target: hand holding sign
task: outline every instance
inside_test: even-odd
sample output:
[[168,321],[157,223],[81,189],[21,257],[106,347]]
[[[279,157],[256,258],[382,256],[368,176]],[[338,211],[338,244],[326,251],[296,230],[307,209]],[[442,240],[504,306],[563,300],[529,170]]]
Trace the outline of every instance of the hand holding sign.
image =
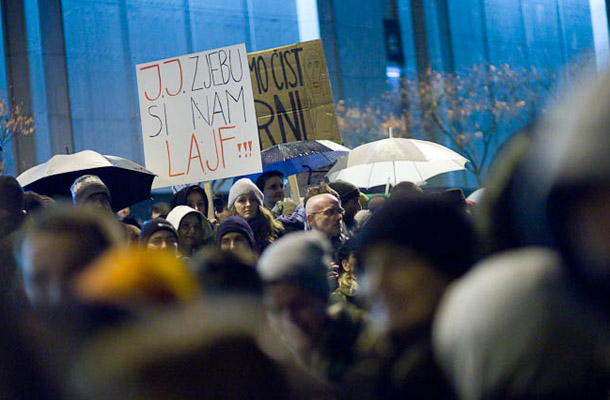
[[262,168],[260,156],[260,149],[252,89],[244,44],[143,64],[136,66],[146,167],[160,176],[162,183],[155,183],[153,187],[159,187],[217,179],[260,172]]

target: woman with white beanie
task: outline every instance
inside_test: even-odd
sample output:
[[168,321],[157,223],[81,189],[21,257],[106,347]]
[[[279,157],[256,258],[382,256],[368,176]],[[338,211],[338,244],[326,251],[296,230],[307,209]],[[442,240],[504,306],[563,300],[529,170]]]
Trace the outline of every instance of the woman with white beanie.
[[172,209],[167,216],[167,220],[174,228],[177,232],[178,236],[178,250],[183,257],[191,257],[198,249],[212,241],[214,236],[214,231],[210,221],[198,211],[188,206],[180,205]]
[[265,248],[284,233],[284,228],[281,222],[275,220],[271,212],[262,206],[264,195],[253,182],[247,178],[242,178],[233,184],[230,190],[228,200],[228,207],[232,215],[236,215],[240,216],[246,220],[252,229],[255,239],[255,249],[256,253],[261,254]]

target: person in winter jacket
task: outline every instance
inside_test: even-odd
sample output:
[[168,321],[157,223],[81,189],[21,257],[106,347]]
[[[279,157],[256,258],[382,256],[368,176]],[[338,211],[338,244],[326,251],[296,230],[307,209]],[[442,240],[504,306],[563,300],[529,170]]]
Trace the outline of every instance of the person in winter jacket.
[[610,387],[610,356],[607,350],[610,344],[610,198],[610,164],[607,154],[610,143],[610,116],[607,111],[610,104],[610,74],[601,79],[596,79],[581,92],[570,94],[538,128],[509,193],[513,226],[509,227],[522,247],[495,254],[481,263],[448,293],[435,322],[435,351],[444,370],[462,399],[532,399],[607,398]]

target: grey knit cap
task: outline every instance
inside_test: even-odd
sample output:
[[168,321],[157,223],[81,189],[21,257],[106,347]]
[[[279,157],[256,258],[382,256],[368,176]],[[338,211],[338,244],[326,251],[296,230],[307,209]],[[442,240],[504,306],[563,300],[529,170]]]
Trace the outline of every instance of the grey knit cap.
[[74,204],[82,204],[86,199],[95,194],[102,193],[106,195],[111,202],[111,196],[107,186],[104,183],[97,175],[83,175],[76,179],[70,188]]
[[281,283],[291,283],[308,290],[328,300],[330,289],[327,276],[331,262],[331,248],[330,243],[324,235],[316,231],[294,232],[281,238],[268,247],[259,260],[257,269],[261,277],[266,284]]
[[232,208],[237,198],[242,195],[247,194],[253,194],[260,204],[263,204],[263,193],[258,188],[250,179],[246,178],[242,178],[235,182],[231,188],[229,193],[228,202],[228,209]]

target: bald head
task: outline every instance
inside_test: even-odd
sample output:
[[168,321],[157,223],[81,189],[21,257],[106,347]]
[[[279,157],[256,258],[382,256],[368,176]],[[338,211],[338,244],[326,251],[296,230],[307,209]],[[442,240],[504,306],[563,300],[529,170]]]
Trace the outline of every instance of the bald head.
[[321,231],[330,237],[334,237],[340,234],[341,228],[341,224],[343,213],[339,200],[336,196],[328,193],[324,193],[314,196],[309,199],[306,205],[306,210],[307,220],[312,229]]
[[377,212],[378,211],[384,206],[385,206],[388,200],[386,197],[381,195],[376,195],[378,196],[373,196],[369,199],[368,206],[369,210],[373,213]]
[[323,193],[314,196],[309,199],[306,205],[306,213],[308,214],[318,212],[322,210],[327,204],[332,203],[340,203],[337,197],[329,193]]

